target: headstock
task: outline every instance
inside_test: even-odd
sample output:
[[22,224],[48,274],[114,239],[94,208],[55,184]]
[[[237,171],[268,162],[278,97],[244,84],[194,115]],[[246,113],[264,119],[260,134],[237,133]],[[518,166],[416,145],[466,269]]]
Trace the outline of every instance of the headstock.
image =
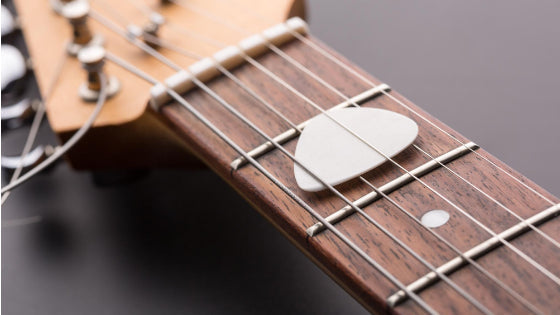
[[[117,23],[123,28],[130,24],[149,27],[150,20],[147,9],[160,13],[168,23],[164,23],[158,30],[158,36],[175,45],[203,57],[208,56],[222,48],[213,42],[229,45],[286,19],[291,16],[303,14],[303,5],[301,0],[271,0],[267,1],[233,0],[229,1],[217,0],[208,1],[198,0],[156,1],[134,0],[121,1],[91,0],[90,5],[92,11]],[[67,155],[69,161],[75,168],[130,168],[152,166],[183,166],[193,161],[180,141],[157,117],[148,107],[150,85],[115,65],[108,63],[104,66],[106,73],[117,78],[121,84],[119,92],[109,99],[93,127],[82,140]],[[86,80],[86,73],[77,59],[67,53],[67,46],[72,37],[72,29],[68,20],[54,11],[49,1],[32,2],[17,0],[15,2],[40,89],[45,100],[50,125],[62,142],[66,141],[83,123],[90,115],[94,106],[80,97],[79,88]],[[127,42],[92,18],[88,18],[88,25],[93,35],[103,37],[107,51],[118,56],[159,80],[169,77],[174,71]],[[186,67],[198,60],[160,47],[159,52],[182,66]],[[237,27],[247,33],[217,22],[216,18]],[[57,80],[51,92],[46,92],[56,76]],[[64,1],[58,0],[58,5],[64,5]]]

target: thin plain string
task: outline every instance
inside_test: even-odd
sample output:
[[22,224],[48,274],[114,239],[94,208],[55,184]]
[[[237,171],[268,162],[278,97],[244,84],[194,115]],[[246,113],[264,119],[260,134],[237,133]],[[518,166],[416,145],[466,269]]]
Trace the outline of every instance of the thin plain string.
[[[217,94],[194,76],[192,82],[221,104],[226,109],[252,129],[272,143],[281,151],[309,174],[319,181],[341,199],[355,210],[363,215],[367,218],[369,222],[375,226],[390,238],[433,272],[437,274],[441,280],[445,282],[474,306],[482,312],[486,314],[492,314],[489,310],[452,281],[447,276],[443,274],[399,239],[392,235],[389,231],[365,214],[365,212],[354,204],[331,185],[325,182],[312,172],[303,164],[284,148],[256,126]],[[123,36],[126,40],[135,45],[163,63],[170,66],[177,71],[183,70],[181,68],[149,46],[135,38]],[[92,17],[98,15],[96,12]],[[122,37],[122,32],[116,32],[121,34]]]
[[[553,206],[557,204],[525,183],[515,176],[510,172],[499,166],[465,144],[456,137],[437,125],[426,117],[422,115],[391,94],[385,91],[380,91],[385,95],[397,103],[434,127],[467,149],[510,177],[535,194]],[[299,40],[305,44],[318,52],[358,78],[365,83],[374,88],[378,86],[376,84],[345,63],[337,57],[301,34],[290,30],[290,33]],[[252,8],[245,7],[253,15],[262,16]],[[233,1],[231,0],[219,0],[222,1]],[[241,3],[237,5],[243,6]]]
[[[9,184],[17,180],[23,170],[24,160],[29,153],[34,143],[46,111],[46,107],[45,103],[51,95],[59,79],[64,65],[67,59],[66,49],[63,49],[63,55],[57,63],[54,74],[50,81],[44,97],[43,99],[39,104],[35,114],[27,137],[21,155],[19,162],[8,184]],[[1,197],[1,204],[3,205],[11,194],[8,192]]]
[[41,163],[26,173],[15,181],[5,186],[1,189],[1,193],[3,194],[8,192],[20,185],[31,178],[50,165],[62,156],[80,140],[91,127],[104,106],[107,95],[106,88],[107,81],[104,73],[99,73],[101,89],[99,92],[99,98],[92,113],[88,119],[72,136],[69,140],[55,150],[55,152]]
[[[361,137],[332,118],[328,113],[298,91],[289,87],[291,86],[269,71],[257,62],[252,57],[245,55],[247,61],[256,67],[264,71],[268,72],[271,77],[319,110],[327,117],[353,135],[362,142],[370,147],[407,173],[426,187],[431,190],[478,225],[497,238],[503,244],[507,246],[548,277],[558,285],[560,286],[560,279],[533,259],[511,244],[498,235],[479,221],[438,192],[414,175],[383,153],[378,150],[372,145],[366,141]],[[190,7],[181,6],[185,8],[192,9],[193,5],[188,6]],[[211,20],[218,21],[221,21],[215,17]],[[211,13],[206,12],[205,16],[211,15]],[[382,91],[385,95],[391,95],[386,92]],[[194,12],[200,12],[202,9],[198,9]],[[522,219],[526,225],[530,225]],[[224,22],[220,24],[226,25]],[[470,151],[475,151],[469,148]],[[531,225],[534,230],[535,227]]]
[[[378,271],[391,282],[405,292],[422,308],[430,314],[439,314],[415,293],[410,290],[401,282],[366,253],[324,218],[292,191],[277,179],[259,163],[242,149],[232,140],[223,133],[220,129],[216,127],[206,118],[176,92],[164,85],[166,89],[167,93],[191,113],[195,117],[232,148],[239,154],[243,156],[262,174],[266,177],[284,192],[288,196],[302,207],[312,216],[321,223],[368,263]],[[108,54],[107,59],[154,85],[161,83],[143,72],[110,54]]]
[[[470,258],[465,256],[460,250],[455,247],[448,241],[443,238],[439,235],[423,225],[420,221],[405,210],[399,204],[394,204],[400,209],[404,211],[407,215],[412,216],[416,223],[420,224],[424,228],[430,232],[447,245],[461,257],[471,264],[482,273],[494,282],[531,311],[536,314],[542,314],[539,310],[522,297],[516,292],[491,274],[481,266]],[[300,128],[287,118],[275,108],[249,88],[244,89],[251,94],[256,99],[265,105],[269,109],[300,133],[302,132]],[[227,70],[220,65],[216,64],[220,71],[233,80],[239,85],[239,79],[234,76]],[[370,183],[367,184],[376,190]],[[368,218],[369,215],[365,214]],[[161,39],[160,42],[164,42]],[[388,198],[393,202],[392,199]]]
[[424,229],[444,243],[461,257],[483,274],[498,285],[532,312],[536,314],[542,314],[542,311],[541,311],[524,298],[517,292],[496,277],[471,258],[466,256],[456,247],[438,233],[424,225],[421,221],[408,211],[401,205],[395,201],[385,193],[363,177],[360,175],[359,179],[371,188],[375,192],[383,197],[417,223]]
[[[491,280],[495,282],[512,296],[534,313],[539,314],[539,310],[524,299],[516,292],[491,274],[486,270],[481,267],[478,263],[474,262],[471,258],[464,256],[462,252],[451,244],[451,243],[443,238],[439,235],[423,225],[418,219],[414,217],[408,212],[406,212],[407,215],[412,216],[416,223],[420,224],[424,228],[433,234],[456,252],[460,256],[468,262],[472,264],[477,269]],[[220,71],[241,86],[256,99],[265,105],[270,110],[299,132],[301,133],[301,129],[297,125],[287,118],[269,103],[263,99],[252,90],[243,85],[235,76],[221,65],[216,63],[216,65]],[[164,40],[159,39],[159,43],[165,44]],[[404,211],[403,206],[395,205]],[[163,48],[170,47],[168,44],[166,45],[162,45]],[[353,105],[359,107],[357,104],[353,103]],[[368,185],[372,186],[369,182]],[[389,198],[393,202],[393,201]]]
[[[251,57],[247,56],[247,61],[264,71],[268,72],[270,76],[283,85],[321,111],[328,117],[343,128],[352,134],[358,139],[375,150],[380,154],[406,172],[429,189],[435,193],[448,203],[454,207],[474,222],[476,223],[503,243],[548,277],[553,281],[560,285],[560,279],[541,265],[498,235],[488,228],[465,211],[453,203],[431,187],[390,158],[382,152],[381,152],[362,138],[334,119],[321,108],[295,89],[272,73],[267,69],[263,67],[255,61]],[[168,64],[169,60],[163,58],[162,62]],[[175,70],[179,71],[181,68],[175,65]]]
[[[512,296],[534,313],[539,314],[538,309],[525,300],[520,295],[505,284],[496,278],[471,259],[463,255],[463,253],[455,247],[448,241],[442,238],[442,237],[426,227],[416,218],[412,216],[416,223],[421,224],[423,228],[427,229],[429,231],[451,248],[460,256],[468,262],[472,264],[477,269],[491,280],[495,282]],[[269,103],[264,100],[253,91],[247,88],[234,76],[226,69],[219,64],[215,63],[220,71],[241,86],[256,99],[265,105],[269,109],[295,129],[301,133],[300,128],[287,118]],[[135,4],[135,6],[144,13],[149,16],[150,10],[149,8],[140,9],[141,5]],[[159,38],[158,42],[163,48],[170,47],[170,45]],[[400,205],[395,205],[404,211],[406,211]],[[129,2],[134,3],[133,0],[128,0]],[[354,107],[359,105],[353,103]],[[411,216],[407,211],[406,213]],[[292,57],[287,56],[288,58]]]

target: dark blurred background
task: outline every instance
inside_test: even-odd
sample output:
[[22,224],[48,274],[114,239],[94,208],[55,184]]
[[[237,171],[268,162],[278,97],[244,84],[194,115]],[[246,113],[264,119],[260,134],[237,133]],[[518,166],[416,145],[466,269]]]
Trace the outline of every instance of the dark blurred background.
[[[36,178],[14,193],[2,209],[3,220],[42,214],[44,221],[36,224],[2,229],[2,311],[6,314],[264,314],[309,313],[332,314],[366,313],[364,309],[327,277],[216,176],[209,171],[155,170],[133,183],[106,187],[95,186],[90,173],[73,171],[63,164]],[[560,115],[560,97],[558,93],[560,66],[560,5],[555,1],[406,1],[310,0],[308,4],[308,15],[313,34],[439,118],[554,194],[560,195],[560,169],[557,164],[560,149],[557,126]],[[24,129],[2,135],[2,153],[17,153],[25,136]],[[52,142],[45,127],[42,140]]]

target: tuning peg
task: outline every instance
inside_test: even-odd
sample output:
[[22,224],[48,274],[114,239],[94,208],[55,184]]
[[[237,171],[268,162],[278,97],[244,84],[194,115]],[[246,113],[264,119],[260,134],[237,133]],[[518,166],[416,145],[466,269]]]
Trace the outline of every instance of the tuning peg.
[[102,36],[98,34],[93,34],[87,22],[87,18],[89,13],[90,8],[88,2],[80,0],[74,0],[76,1],[71,1],[64,4],[61,10],[62,15],[67,19],[72,27],[72,32],[73,36],[72,41],[68,44],[67,49],[68,53],[73,56],[77,55],[81,49],[87,46],[103,46],[104,40]]
[[18,29],[19,29],[19,21],[12,14],[9,9],[7,9],[3,4],[1,7],[1,35],[4,36],[9,34],[13,32]]
[[23,168],[24,172],[36,166],[42,162],[50,156],[55,152],[55,148],[49,145],[42,145],[37,147],[33,150],[28,153],[25,157],[17,156],[1,156],[1,166],[4,171],[11,173],[17,168],[21,165]]
[[2,130],[7,129],[15,129],[21,126],[28,121],[29,121],[41,103],[39,99],[32,100],[28,98],[25,98],[14,104],[1,107],[1,126]]
[[[100,46],[89,46],[81,49],[78,55],[78,60],[82,63],[82,67],[87,71],[87,81],[80,86],[79,95],[86,101],[95,101],[98,99],[100,90],[101,89],[100,74],[103,73],[103,68],[105,61],[105,55],[106,53],[104,48]],[[120,88],[120,82],[115,77],[111,76],[107,78],[107,97],[110,97],[116,94]]]
[[25,78],[31,66],[31,62],[23,56],[23,55],[15,46],[5,44],[1,46],[1,57],[2,65],[1,69],[2,101],[8,101],[17,97],[21,94],[25,87]]

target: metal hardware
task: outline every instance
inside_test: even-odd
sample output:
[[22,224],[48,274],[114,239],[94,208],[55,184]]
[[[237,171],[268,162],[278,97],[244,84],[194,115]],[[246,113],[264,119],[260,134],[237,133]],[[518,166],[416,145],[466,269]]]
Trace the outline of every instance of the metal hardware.
[[64,4],[61,9],[61,13],[69,22],[72,27],[72,35],[73,33],[72,41],[68,44],[67,49],[68,53],[73,56],[77,56],[81,49],[87,46],[99,46],[103,45],[104,41],[103,37],[98,34],[93,34],[87,22],[87,19],[90,9],[88,2],[81,0],[74,0],[76,1],[71,1]]
[[[106,51],[102,46],[90,46],[81,49],[78,55],[78,60],[82,63],[82,67],[87,71],[87,81],[80,86],[79,93],[82,98],[86,101],[92,102],[97,100],[99,96],[101,88],[100,74],[103,72],[103,68]],[[120,88],[120,82],[114,77],[108,77],[107,97],[110,97],[116,94]]]
[[[383,91],[388,91],[392,88],[385,84],[381,84],[379,85],[335,106],[326,111],[326,112],[338,109],[348,107],[354,104],[359,104],[371,98],[383,93]],[[297,137],[305,126],[312,120],[310,119],[298,125],[298,129],[293,128],[288,130],[272,139],[279,144],[283,144]],[[269,152],[275,148],[272,142],[268,141],[248,152],[248,155],[253,158],[257,158]],[[233,170],[235,170],[244,165],[247,164],[247,160],[243,157],[239,157],[230,164]]]
[[21,165],[24,171],[31,169],[39,164],[45,160],[54,153],[55,150],[56,149],[49,145],[43,146],[42,145],[37,147],[31,151],[24,157],[20,156],[1,156],[1,165],[2,169],[11,173],[17,169]]

